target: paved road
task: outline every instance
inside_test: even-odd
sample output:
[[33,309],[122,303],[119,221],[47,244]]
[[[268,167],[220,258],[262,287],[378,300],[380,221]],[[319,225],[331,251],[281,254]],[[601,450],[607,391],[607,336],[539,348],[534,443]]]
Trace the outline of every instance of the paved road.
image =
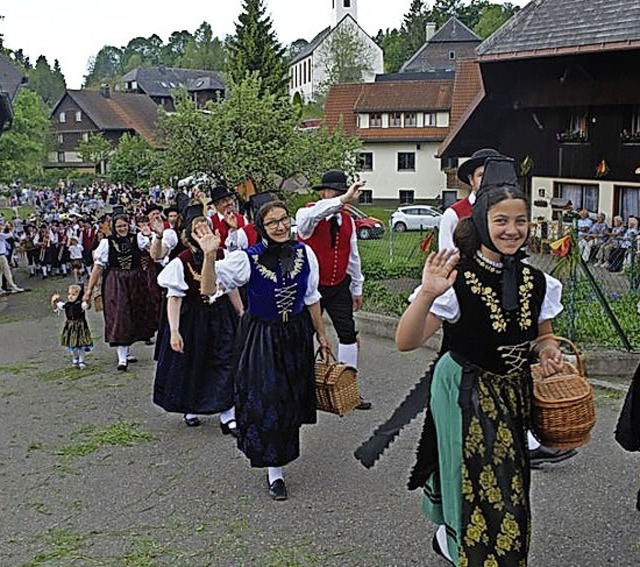
[[[68,358],[56,342],[63,321],[47,312],[47,295],[65,287],[60,281],[35,282],[31,293],[14,296],[0,305],[0,395],[2,423],[0,430],[0,476],[3,496],[0,502],[0,566],[113,566],[136,567],[175,566],[445,566],[430,550],[432,527],[420,514],[420,495],[404,489],[421,423],[413,422],[372,470],[365,470],[351,453],[394,408],[420,374],[433,353],[427,349],[400,355],[391,341],[368,335],[362,336],[361,377],[365,392],[375,403],[374,409],[340,418],[322,413],[318,424],[303,430],[302,457],[286,469],[290,500],[278,504],[268,498],[263,471],[250,468],[229,437],[223,436],[213,416],[199,428],[186,428],[179,417],[163,413],[150,402],[153,368],[151,347],[135,347],[140,360],[127,374],[114,372],[115,354],[101,343],[101,319],[93,312],[89,322],[99,345],[87,360],[91,366],[84,372],[68,368]],[[640,513],[633,508],[640,481],[640,456],[625,453],[612,442],[612,429],[621,401],[612,394],[598,394],[598,423],[591,443],[570,461],[533,473],[534,530],[530,565],[550,567],[640,566]],[[118,423],[121,427],[110,439],[103,436],[90,449],[90,428],[104,432]],[[126,432],[149,433],[153,439],[120,446]]]

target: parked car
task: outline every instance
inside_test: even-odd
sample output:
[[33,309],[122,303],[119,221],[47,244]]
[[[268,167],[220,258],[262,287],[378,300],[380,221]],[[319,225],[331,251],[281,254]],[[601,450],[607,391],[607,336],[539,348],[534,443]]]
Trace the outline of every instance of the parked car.
[[439,211],[432,207],[427,205],[411,205],[400,207],[392,213],[390,220],[392,229],[396,232],[403,232],[409,230],[426,230],[439,226],[442,215]]
[[354,221],[358,238],[363,240],[379,238],[384,234],[384,223],[379,219],[368,215],[364,212],[351,204],[346,204],[344,210],[350,214]]

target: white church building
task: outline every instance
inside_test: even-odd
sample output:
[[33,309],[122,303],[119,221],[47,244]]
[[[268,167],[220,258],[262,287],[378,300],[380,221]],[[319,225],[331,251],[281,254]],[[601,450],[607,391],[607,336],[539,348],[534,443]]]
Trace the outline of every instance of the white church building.
[[327,67],[332,39],[342,30],[354,37],[361,43],[370,67],[362,72],[362,82],[373,82],[377,74],[383,73],[384,65],[383,51],[375,42],[359,25],[357,20],[358,0],[331,0],[332,6],[331,25],[320,32],[294,57],[289,66],[289,93],[292,97],[299,92],[304,101],[313,101],[327,80]]

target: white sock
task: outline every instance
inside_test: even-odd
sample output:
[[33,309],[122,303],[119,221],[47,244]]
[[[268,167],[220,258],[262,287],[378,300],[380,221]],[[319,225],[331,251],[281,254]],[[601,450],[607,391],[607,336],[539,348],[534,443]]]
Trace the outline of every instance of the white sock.
[[231,408],[220,413],[220,414],[219,418],[221,423],[226,424],[230,422],[231,421],[235,421],[235,408],[233,405]]
[[541,443],[538,441],[530,430],[528,430],[527,433],[527,439],[528,449],[530,450],[534,450],[540,447]]
[[124,346],[118,346],[117,348],[116,346],[118,358],[118,364],[121,365],[127,365],[127,358],[128,348],[130,347]]
[[84,363],[84,353],[80,348],[78,351],[77,358],[79,363]]
[[436,538],[441,551],[446,558],[450,561],[452,561],[448,548],[446,529],[444,525],[440,525],[436,532]]
[[270,486],[275,480],[282,479],[284,480],[284,467],[268,467],[268,481]]
[[342,363],[350,365],[357,368],[358,358],[358,348],[357,343],[347,345],[340,343],[338,345],[338,361]]
[[198,416],[197,414],[191,413],[187,413],[183,415],[186,420],[197,418]]

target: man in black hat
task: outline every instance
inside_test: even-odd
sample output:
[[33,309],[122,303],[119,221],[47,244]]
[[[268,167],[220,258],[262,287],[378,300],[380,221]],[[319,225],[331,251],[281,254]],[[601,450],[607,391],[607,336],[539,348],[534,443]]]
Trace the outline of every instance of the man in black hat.
[[496,150],[492,148],[483,148],[473,153],[471,157],[460,166],[457,173],[459,180],[463,183],[471,186],[471,191],[469,195],[446,209],[440,221],[439,230],[439,249],[452,249],[455,247],[453,241],[453,234],[460,219],[470,217],[472,213],[472,207],[475,202],[476,194],[481,184],[486,159],[490,157],[501,157],[501,154]]
[[[350,215],[343,210],[345,204],[358,201],[364,181],[357,181],[348,187],[345,172],[338,170],[332,170],[325,173],[320,184],[312,188],[319,191],[320,201],[298,210],[296,216],[298,231],[298,238],[312,248],[318,259],[320,278],[321,309],[327,310],[338,336],[338,361],[357,368],[358,356],[357,334],[353,313],[362,306],[362,289],[364,280],[357,244],[357,236],[354,222]],[[361,399],[358,409],[371,409],[371,402]]]
[[236,230],[245,226],[246,222],[243,216],[236,211],[235,192],[229,188],[223,185],[216,185],[210,191],[210,197],[215,209],[214,213],[211,217],[214,232],[218,229],[221,239],[221,245],[218,251],[218,259],[224,258],[224,251],[226,248],[226,243],[230,230]]

